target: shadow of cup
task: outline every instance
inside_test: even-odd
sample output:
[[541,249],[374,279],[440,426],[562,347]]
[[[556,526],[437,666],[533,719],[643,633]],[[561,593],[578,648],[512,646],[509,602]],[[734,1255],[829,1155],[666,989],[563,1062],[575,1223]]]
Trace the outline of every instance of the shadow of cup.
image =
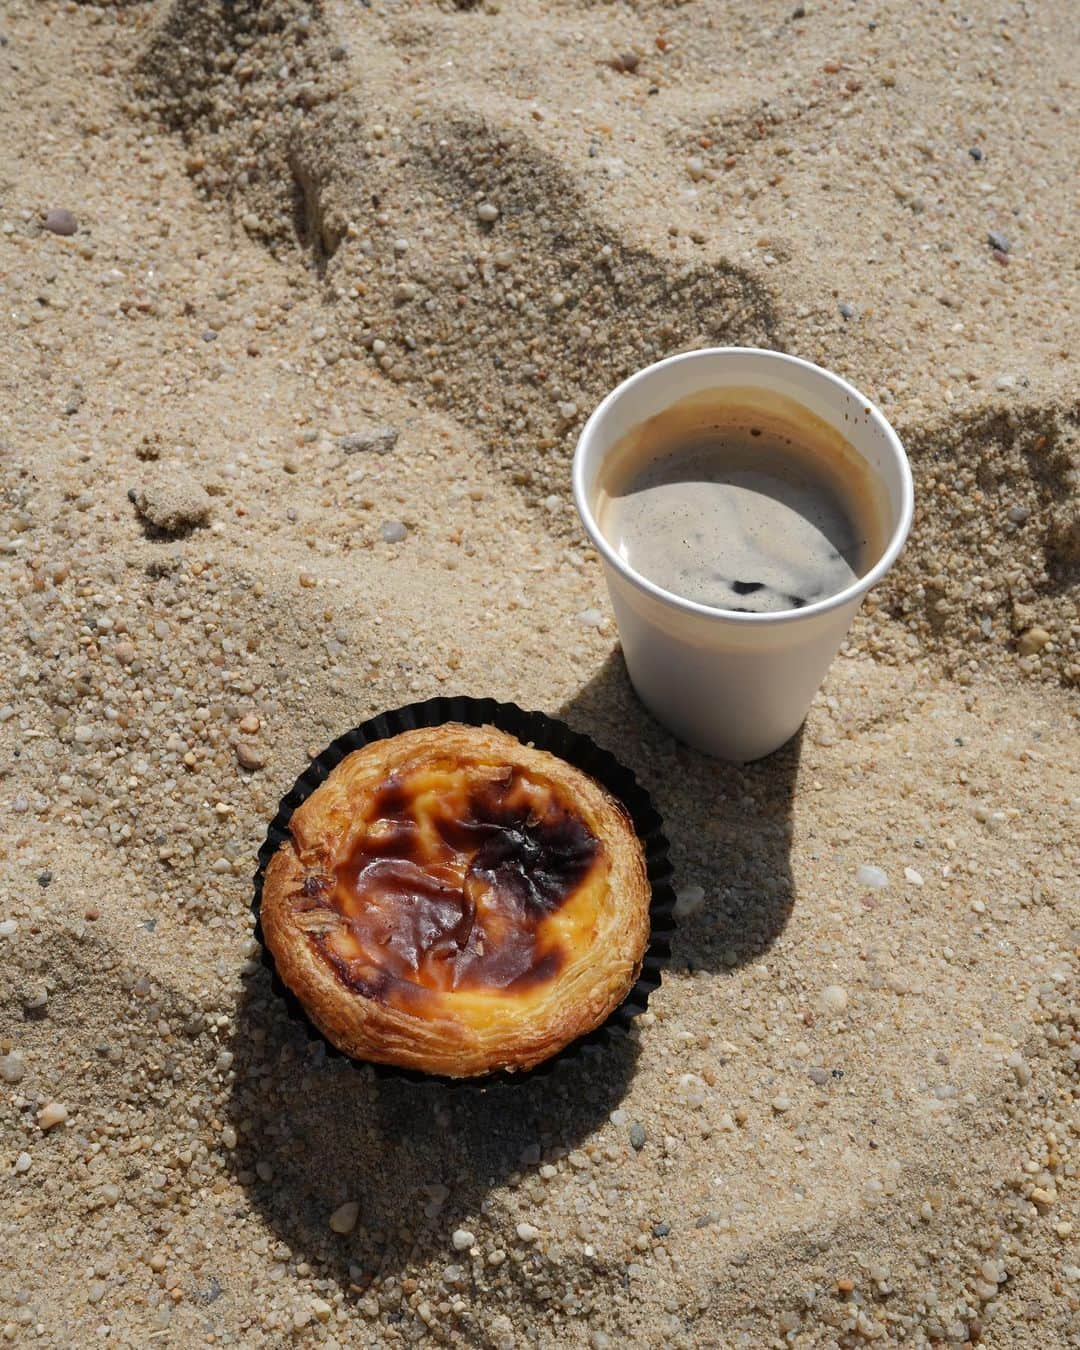
[[[590,681],[560,709],[560,717],[616,752],[651,793],[664,821],[681,898],[676,911],[680,918],[673,944],[672,967],[692,970],[733,968],[754,960],[767,950],[784,928],[794,903],[790,857],[792,804],[801,751],[802,730],[769,757],[742,766],[713,759],[679,743],[650,716],[636,696],[617,648]],[[700,900],[689,888],[701,887]]]

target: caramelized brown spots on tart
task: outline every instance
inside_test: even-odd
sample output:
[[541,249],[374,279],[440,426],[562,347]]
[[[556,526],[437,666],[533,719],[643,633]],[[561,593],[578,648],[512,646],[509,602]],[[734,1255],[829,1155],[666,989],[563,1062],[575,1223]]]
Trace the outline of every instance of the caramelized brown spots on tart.
[[348,853],[337,861],[326,889],[305,890],[302,907],[317,906],[321,912],[304,914],[309,938],[344,983],[358,993],[421,1014],[432,992],[500,990],[525,992],[555,978],[569,957],[544,923],[571,899],[603,854],[602,846],[555,785],[516,769],[456,763],[386,780],[373,796],[366,817],[356,822]]

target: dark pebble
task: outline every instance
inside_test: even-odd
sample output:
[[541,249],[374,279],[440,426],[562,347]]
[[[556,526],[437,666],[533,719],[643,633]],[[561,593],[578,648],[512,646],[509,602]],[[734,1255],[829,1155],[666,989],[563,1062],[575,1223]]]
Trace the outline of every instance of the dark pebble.
[[207,329],[202,334],[202,340],[209,343],[217,340],[218,336],[218,333],[211,329]]
[[970,156],[974,161],[979,162],[983,160],[983,151],[978,147],[971,147],[968,152]]
[[792,20],[796,20],[804,18],[806,13],[804,5],[798,5],[793,9],[791,16]]
[[51,883],[53,879],[53,874],[49,869],[39,874],[37,878],[38,884],[43,888],[47,888]]
[[849,319],[855,316],[855,310],[853,306],[845,302],[839,302],[838,307],[840,313],[844,319]]
[[57,235],[64,236],[70,236],[75,234],[78,228],[77,220],[71,212],[64,208],[51,208],[47,213],[44,220],[44,229]]
[[661,1222],[652,1226],[652,1233],[654,1237],[661,1238],[667,1236],[670,1232],[670,1227],[667,1223]]
[[999,232],[992,230],[988,232],[987,239],[992,248],[1002,253],[1006,254],[1011,251],[1011,243],[1006,236]]
[[632,1147],[636,1150],[640,1150],[644,1145],[646,1141],[646,1133],[643,1127],[640,1123],[635,1122],[630,1126],[629,1136]]

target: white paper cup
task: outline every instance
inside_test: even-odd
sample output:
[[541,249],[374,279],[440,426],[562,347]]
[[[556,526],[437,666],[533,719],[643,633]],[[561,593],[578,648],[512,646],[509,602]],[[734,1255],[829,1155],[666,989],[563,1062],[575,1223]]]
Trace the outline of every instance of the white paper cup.
[[[754,348],[712,348],[677,355],[643,369],[623,382],[596,408],[581,433],[573,463],[573,496],[583,524],[601,557],[629,674],[637,693],[651,712],[681,740],[714,756],[739,762],[757,759],[779,748],[797,731],[868,590],[885,575],[903,548],[913,515],[913,488],[909,463],[899,438],[879,410],[843,379],[800,358]],[[594,513],[606,456],[632,428],[683,398],[727,387],[747,387],[786,396],[841,432],[877,478],[887,514],[887,546],[873,568],[843,591],[797,610],[771,613],[740,613],[716,609],[672,594],[629,567],[603,536]]]

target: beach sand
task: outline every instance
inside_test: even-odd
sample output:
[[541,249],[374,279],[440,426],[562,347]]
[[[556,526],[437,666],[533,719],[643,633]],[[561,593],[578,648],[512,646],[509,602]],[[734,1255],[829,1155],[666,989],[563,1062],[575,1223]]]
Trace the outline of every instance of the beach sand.
[[[0,563],[5,597],[0,673],[0,1338],[18,1345],[633,1346],[1080,1345],[1078,1226],[1080,504],[1077,493],[1075,17],[1069,4],[812,3],[430,3],[168,0],[111,7],[5,0],[0,5]],[[671,838],[682,916],[671,965],[633,1039],[582,1070],[484,1095],[376,1081],[310,1042],[273,997],[251,936],[251,874],[269,817],[312,753],[379,710],[443,692],[493,696],[558,714],[616,752],[653,792]],[[598,563],[573,515],[567,472],[577,432],[596,399],[634,367],[688,346],[771,345],[829,365],[877,400],[910,449],[919,506],[906,555],[867,604],[795,744],[745,769],[712,762],[677,744],[643,712],[628,685]]]

